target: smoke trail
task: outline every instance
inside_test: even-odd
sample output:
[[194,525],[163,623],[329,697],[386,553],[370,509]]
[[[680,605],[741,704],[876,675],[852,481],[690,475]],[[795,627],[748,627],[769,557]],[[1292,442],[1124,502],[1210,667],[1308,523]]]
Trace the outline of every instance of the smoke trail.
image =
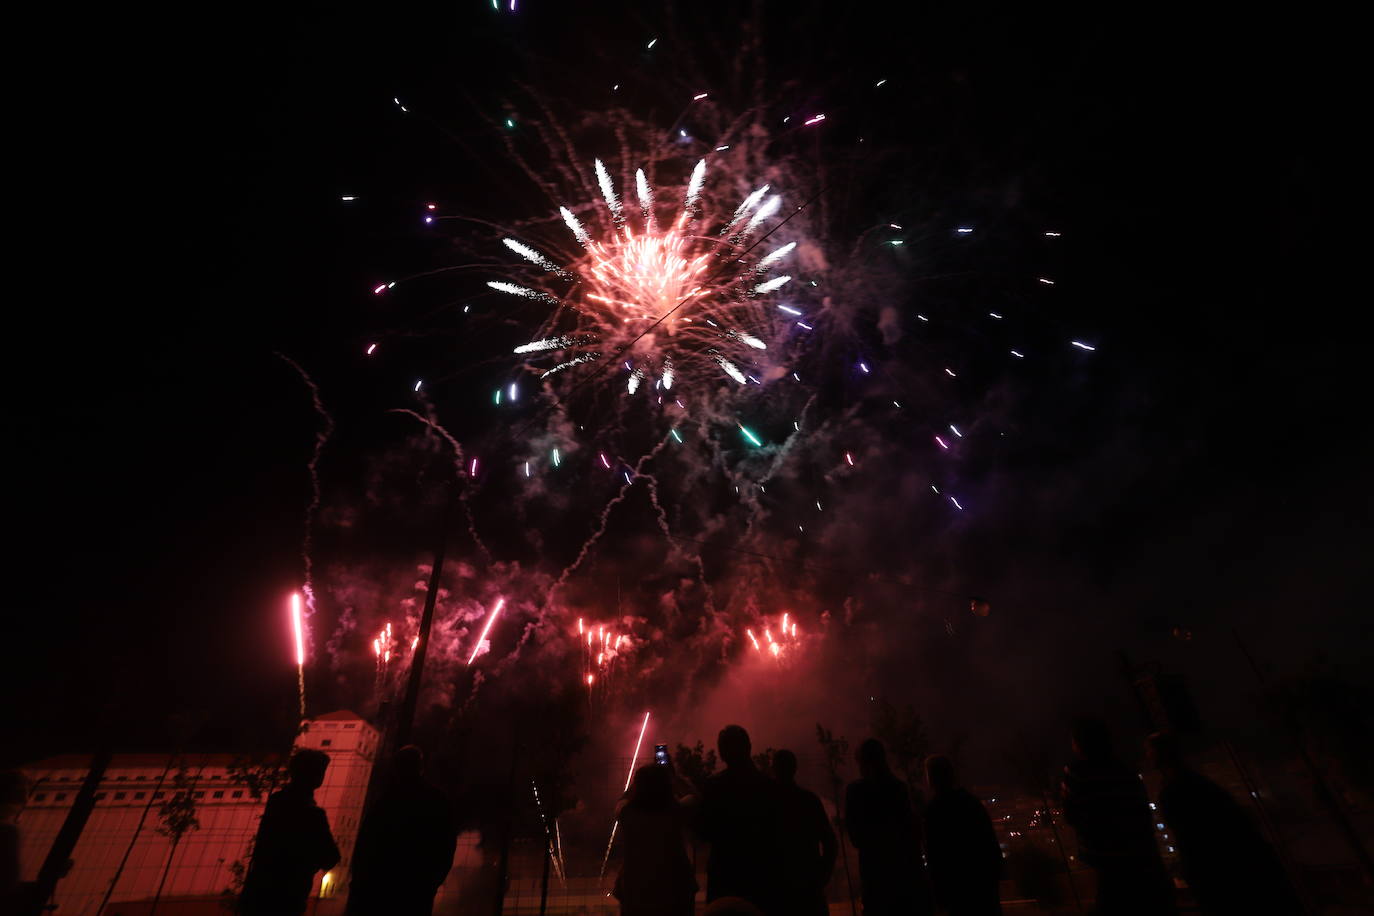
[[[404,414],[414,418],[442,436],[453,447],[455,476],[460,486],[464,480],[472,481],[473,476],[465,466],[465,456],[462,446],[450,432],[438,422],[432,411],[432,406],[422,399],[429,415],[425,416],[407,408],[394,408],[388,412]],[[459,501],[463,509],[470,537],[489,562],[494,558],[491,552],[477,531],[475,520],[469,500],[471,491],[470,487],[464,487],[459,497]]]
[[334,429],[334,421],[324,407],[318,386],[304,369],[293,359],[280,352],[274,354],[293,368],[309,388],[314,409],[323,422],[322,427],[317,430],[313,452],[307,466],[311,482],[312,493],[311,500],[306,510],[302,548],[302,555],[304,570],[304,581],[303,590],[310,616],[314,615],[316,609],[313,582],[313,525],[321,504],[321,488],[318,473],[318,465],[324,448]]

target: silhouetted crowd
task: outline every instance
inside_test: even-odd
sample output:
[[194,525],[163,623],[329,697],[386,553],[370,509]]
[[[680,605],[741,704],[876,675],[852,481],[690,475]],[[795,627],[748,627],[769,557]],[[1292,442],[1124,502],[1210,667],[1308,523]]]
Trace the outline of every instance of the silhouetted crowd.
[[[698,887],[687,841],[694,835],[709,845],[705,893],[709,915],[816,916],[829,912],[826,891],[842,847],[818,795],[796,784],[797,758],[789,749],[775,752],[770,775],[759,770],[745,729],[730,724],[717,737],[723,770],[693,786],[667,760],[638,768],[616,812],[625,858],[612,890],[625,916],[691,916]],[[1147,751],[1162,780],[1157,806],[1152,806],[1140,776],[1116,759],[1105,724],[1081,719],[1073,730],[1073,759],[1064,769],[1061,788],[1064,819],[1076,830],[1079,859],[1097,872],[1095,911],[1104,914],[1167,914],[1175,912],[1175,889],[1160,856],[1155,835],[1156,812],[1174,834],[1184,877],[1204,913],[1302,913],[1275,853],[1242,809],[1226,792],[1187,765],[1172,735],[1152,735]],[[919,816],[907,783],[892,773],[883,744],[868,738],[856,750],[860,777],[845,790],[843,826],[857,854],[864,916],[948,913],[957,916],[998,913],[1003,856],[989,816],[980,800],[959,785],[952,760],[939,754],[925,760],[927,795]],[[407,746],[390,761],[383,788],[362,824],[351,868],[348,914],[428,914],[453,860],[456,826],[445,797],[425,779],[420,750]],[[322,782],[329,758],[321,751],[301,750],[290,760],[290,782],[267,802],[240,901],[243,914],[302,914],[316,873],[333,867],[340,859],[323,811],[313,802],[313,792]]]

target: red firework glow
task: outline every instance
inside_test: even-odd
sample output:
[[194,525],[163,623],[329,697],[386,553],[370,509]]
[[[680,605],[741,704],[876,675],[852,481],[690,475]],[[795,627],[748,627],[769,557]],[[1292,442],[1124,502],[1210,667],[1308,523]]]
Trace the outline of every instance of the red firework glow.
[[751,628],[747,628],[745,632],[752,644],[755,651],[768,654],[775,658],[780,659],[794,646],[799,642],[797,623],[790,616],[790,612],[784,612],[782,616],[777,639],[775,638],[772,627],[766,623],[764,629],[764,643],[760,642]]

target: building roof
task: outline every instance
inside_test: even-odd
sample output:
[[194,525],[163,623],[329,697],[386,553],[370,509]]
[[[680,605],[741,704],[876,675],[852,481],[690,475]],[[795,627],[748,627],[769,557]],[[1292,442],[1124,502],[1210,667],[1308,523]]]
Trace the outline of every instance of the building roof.
[[362,717],[348,710],[340,710],[313,717],[306,721],[330,721],[349,720],[364,721]]
[[[280,760],[282,755],[270,754],[260,757],[228,753],[128,753],[114,755],[107,770],[163,768],[182,760],[188,769],[196,769],[214,767],[226,767],[232,764],[259,761],[270,762]],[[57,755],[23,765],[24,770],[59,770],[64,769],[89,770],[95,755],[74,753]]]
[[[226,767],[232,764],[271,762],[279,762],[283,757],[279,754],[257,755],[253,754],[214,752],[181,754],[165,753],[135,753],[115,754],[109,766],[109,770],[132,769],[145,769],[169,766],[179,758],[190,769]],[[93,760],[93,754],[73,753],[57,755],[23,765],[22,769],[30,771],[53,770],[89,770]],[[313,717],[308,722],[343,721],[354,721],[365,722],[362,717],[348,710],[339,710]]]

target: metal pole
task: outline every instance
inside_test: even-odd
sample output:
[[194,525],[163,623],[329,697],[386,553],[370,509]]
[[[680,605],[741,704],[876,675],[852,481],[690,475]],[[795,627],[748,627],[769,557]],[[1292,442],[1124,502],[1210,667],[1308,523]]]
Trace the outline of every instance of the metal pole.
[[452,514],[452,501],[449,501],[444,512],[436,545],[432,570],[420,624],[419,641],[413,654],[407,686],[389,750],[394,750],[409,743],[410,735],[422,680],[423,671],[446,551],[448,527]]

